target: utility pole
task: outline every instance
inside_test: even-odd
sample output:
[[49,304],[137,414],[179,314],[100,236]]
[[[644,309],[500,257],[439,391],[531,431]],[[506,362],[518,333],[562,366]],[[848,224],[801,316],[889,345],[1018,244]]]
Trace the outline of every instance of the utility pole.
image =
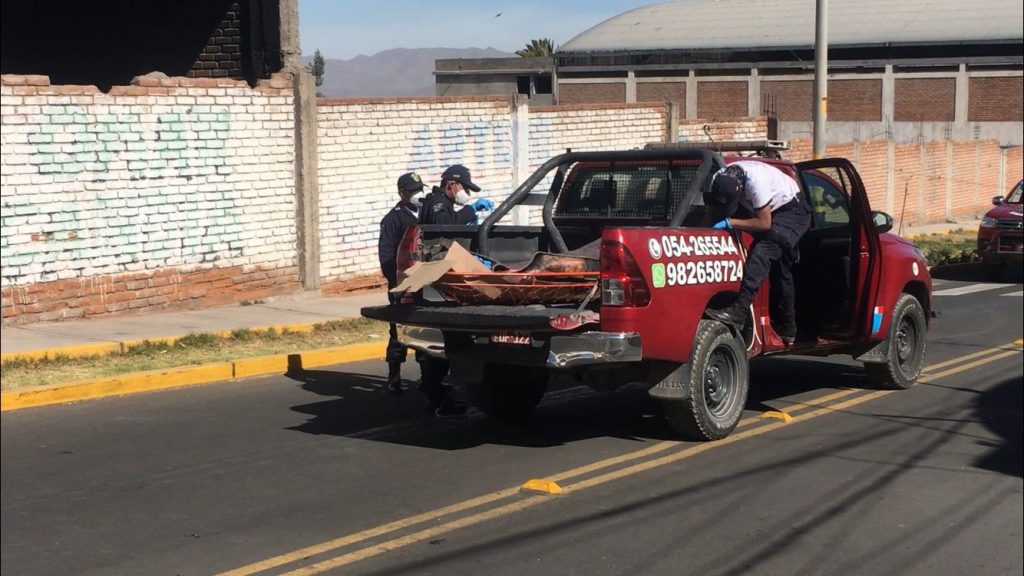
[[814,159],[824,158],[826,146],[825,139],[827,117],[827,107],[828,101],[827,92],[828,54],[828,0],[816,0],[815,35],[815,82],[813,128],[813,151]]

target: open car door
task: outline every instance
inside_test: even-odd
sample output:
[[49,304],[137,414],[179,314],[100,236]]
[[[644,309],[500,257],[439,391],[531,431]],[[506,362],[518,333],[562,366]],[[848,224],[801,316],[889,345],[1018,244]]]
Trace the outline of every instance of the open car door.
[[[870,333],[873,314],[868,308],[875,300],[879,283],[881,250],[877,231],[872,221],[870,208],[862,181],[851,163],[845,159],[831,158],[798,163],[797,168],[801,184],[812,213],[811,227],[800,243],[802,265],[807,267],[803,278],[798,278],[798,287],[810,292],[813,297],[806,300],[802,309],[798,303],[797,322],[802,325],[810,319],[816,332],[823,337],[836,340],[865,339]],[[801,312],[806,316],[802,323]]]

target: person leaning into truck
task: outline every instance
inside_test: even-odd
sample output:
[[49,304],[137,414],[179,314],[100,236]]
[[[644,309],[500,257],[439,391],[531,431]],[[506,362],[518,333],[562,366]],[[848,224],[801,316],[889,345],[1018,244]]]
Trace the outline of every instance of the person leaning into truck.
[[[493,203],[485,198],[472,199],[470,192],[479,192],[481,188],[472,182],[469,169],[461,165],[452,165],[442,173],[440,185],[433,188],[423,201],[423,207],[419,215],[420,223],[440,225],[447,224],[471,224],[476,222],[477,218],[476,211],[493,210]],[[462,207],[456,211],[456,205]]]
[[[715,207],[725,207],[720,215],[724,217],[715,224],[713,228],[745,230],[753,234],[755,241],[748,255],[739,295],[733,304],[723,309],[710,309],[705,313],[709,317],[742,330],[745,324],[748,309],[760,285],[771,273],[779,322],[775,330],[787,345],[792,345],[796,337],[794,278],[792,269],[797,257],[797,247],[800,239],[810,226],[810,209],[800,197],[800,188],[795,180],[770,164],[754,161],[738,161],[715,174],[707,203],[713,212]],[[737,204],[753,217],[743,218],[732,218]]]
[[[381,219],[378,249],[381,270],[387,281],[389,301],[393,304],[397,303],[400,296],[389,292],[398,284],[397,271],[397,255],[401,240],[407,229],[417,224],[419,207],[423,197],[424,184],[418,174],[411,172],[398,177],[397,185],[400,201]],[[391,393],[402,394],[401,367],[407,357],[407,348],[398,342],[396,325],[391,322],[386,356],[388,366],[387,388]],[[424,370],[421,357],[422,353],[417,353],[417,359],[421,364],[421,374]]]

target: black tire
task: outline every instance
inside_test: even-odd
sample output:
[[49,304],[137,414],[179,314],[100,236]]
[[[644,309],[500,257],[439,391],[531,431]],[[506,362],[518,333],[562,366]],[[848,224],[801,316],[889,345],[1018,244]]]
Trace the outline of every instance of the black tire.
[[923,368],[926,346],[926,318],[924,308],[914,296],[905,293],[900,296],[895,305],[888,336],[889,346],[886,363],[865,363],[865,370],[869,379],[879,386],[890,389],[907,389],[915,383]]
[[485,366],[483,381],[466,385],[466,390],[472,404],[489,417],[506,422],[517,423],[527,420],[541,400],[547,388],[549,375],[546,369],[537,367],[495,364],[489,364]]
[[726,326],[716,321],[702,320],[697,329],[691,361],[691,376],[689,386],[690,399],[683,401],[664,401],[664,410],[670,425],[674,431],[688,438],[698,440],[716,440],[724,438],[733,431],[742,415],[749,388],[749,368],[745,345]]

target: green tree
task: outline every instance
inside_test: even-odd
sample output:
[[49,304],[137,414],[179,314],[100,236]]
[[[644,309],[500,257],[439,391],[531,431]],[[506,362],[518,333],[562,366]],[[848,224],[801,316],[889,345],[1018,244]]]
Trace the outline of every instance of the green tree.
[[547,57],[552,55],[556,48],[551,39],[545,38],[540,39],[534,39],[529,42],[524,49],[516,51],[516,55],[523,57]]
[[316,49],[312,61],[307,67],[308,71],[315,77],[315,86],[319,87],[323,84],[323,80],[325,71],[325,61],[319,49]]

